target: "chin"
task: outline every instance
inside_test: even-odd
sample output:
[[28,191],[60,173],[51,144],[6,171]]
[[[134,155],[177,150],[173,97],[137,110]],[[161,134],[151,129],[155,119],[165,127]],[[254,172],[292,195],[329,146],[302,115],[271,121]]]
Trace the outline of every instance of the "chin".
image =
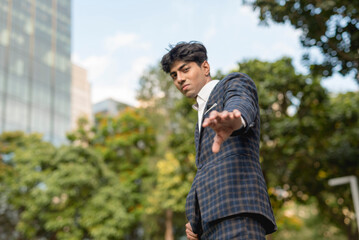
[[182,94],[188,98],[193,98],[193,94],[192,94],[188,92],[186,93],[184,93]]
[[185,91],[187,92],[182,92],[182,94],[188,98],[196,98],[197,94],[193,92],[189,91]]

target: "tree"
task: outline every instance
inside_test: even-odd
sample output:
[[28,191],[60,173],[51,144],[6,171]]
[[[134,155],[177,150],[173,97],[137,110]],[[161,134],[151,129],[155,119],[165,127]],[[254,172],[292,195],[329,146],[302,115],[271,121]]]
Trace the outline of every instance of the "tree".
[[302,29],[302,34],[300,38],[303,46],[309,48],[318,48],[322,53],[324,58],[323,62],[315,62],[311,61],[310,54],[304,54],[304,60],[308,65],[312,64],[311,69],[314,74],[320,74],[325,77],[330,76],[337,71],[343,75],[353,72],[356,76],[356,79],[359,84],[359,75],[358,71],[359,65],[359,3],[358,1],[342,0],[319,1],[307,0],[243,0],[243,2],[250,5],[255,9],[259,9],[261,22],[268,24],[269,20],[279,23],[289,23],[297,29]]
[[140,87],[138,90],[138,99],[142,104],[147,117],[151,122],[154,127],[156,134],[156,143],[158,146],[155,153],[152,157],[153,170],[155,174],[150,185],[152,190],[149,194],[149,199],[146,218],[151,218],[157,223],[157,227],[149,222],[146,228],[146,233],[149,239],[160,238],[165,236],[165,239],[174,239],[175,235],[179,237],[184,235],[185,216],[185,200],[195,174],[194,153],[194,132],[196,120],[196,114],[192,109],[193,101],[183,97],[175,87],[171,78],[161,70],[160,65],[156,65],[149,68],[143,75],[140,80]]
[[13,132],[5,132],[0,135],[0,207],[1,211],[0,218],[0,239],[14,239],[19,237],[20,233],[16,230],[16,226],[19,220],[20,211],[13,206],[10,202],[9,196],[10,190],[6,182],[8,176],[12,176],[14,172],[14,164],[13,159],[15,150],[27,148],[31,144],[35,144],[41,141],[41,136],[37,134],[25,135],[23,132],[17,131]]
[[[78,146],[65,146],[57,149],[49,143],[41,141],[41,137],[32,135],[28,136],[22,135],[23,140],[15,142],[26,142],[26,145],[17,144],[18,148],[14,150],[12,160],[5,163],[13,168],[3,175],[1,193],[7,196],[7,203],[18,212],[18,218],[15,224],[18,234],[13,239],[71,239],[119,239],[124,237],[134,219],[127,211],[126,204],[128,193],[114,173],[108,169],[100,155],[92,150]],[[8,141],[3,145],[14,146]],[[7,132],[4,138],[9,140]]]
[[117,177],[124,192],[131,193],[126,195],[126,200],[121,203],[125,206],[126,211],[131,217],[130,225],[127,231],[126,238],[133,239],[140,238],[139,233],[142,226],[142,220],[147,199],[147,192],[151,190],[147,188],[146,182],[152,175],[149,159],[153,154],[156,147],[154,131],[151,123],[140,109],[126,108],[115,116],[97,115],[95,121],[95,125],[91,127],[85,119],[79,120],[79,128],[75,131],[69,134],[68,137],[73,144],[83,146],[93,149],[101,155],[106,165]]
[[357,140],[359,136],[359,114],[358,110],[359,98],[357,93],[349,93],[333,96],[327,93],[320,84],[320,78],[296,73],[289,58],[283,58],[273,63],[251,60],[240,63],[238,70],[247,74],[253,78],[257,85],[261,115],[261,142],[260,153],[263,170],[269,186],[269,191],[276,212],[280,209],[286,200],[295,200],[304,204],[310,203],[313,197],[321,215],[326,221],[336,225],[346,233],[349,239],[357,239],[357,231],[354,226],[353,205],[348,188],[342,187],[339,192],[328,186],[328,179],[348,175],[359,175],[358,161],[359,157],[359,144]]
[[[166,225],[165,240],[174,239],[173,226],[173,212],[185,212],[185,200],[194,178],[194,172],[185,174],[181,169],[179,160],[170,152],[165,155],[165,158],[157,162],[157,167],[155,183],[155,187],[153,191],[149,196],[147,211],[148,214],[157,214],[161,215],[164,211],[166,215]],[[195,155],[188,156],[194,166],[195,163]]]
[[5,215],[0,217],[0,221],[6,223],[0,227],[6,229],[6,233],[2,232],[5,239],[114,239],[134,239],[142,237],[138,233],[147,197],[146,180],[150,175],[147,158],[152,154],[154,147],[152,127],[138,109],[126,109],[117,116],[97,116],[97,126],[91,127],[86,119],[81,119],[79,128],[68,135],[72,145],[57,148],[50,144],[41,140],[41,136],[36,134],[28,135],[21,133],[3,133],[0,137],[0,183],[1,209],[5,209]]

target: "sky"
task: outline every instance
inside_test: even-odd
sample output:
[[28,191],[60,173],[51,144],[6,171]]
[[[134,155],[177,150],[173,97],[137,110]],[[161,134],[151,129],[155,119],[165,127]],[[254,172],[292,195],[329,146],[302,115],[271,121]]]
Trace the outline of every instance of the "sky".
[[[72,61],[87,70],[92,89],[92,102],[95,103],[110,98],[135,106],[137,105],[136,96],[139,80],[146,69],[157,64],[166,53],[169,45],[182,41],[196,40],[201,42],[206,46],[212,75],[218,70],[226,72],[235,68],[238,62],[255,58],[265,61],[274,61],[286,56],[293,58],[293,63],[298,73],[306,73],[306,68],[301,65],[301,56],[306,50],[301,47],[299,40],[300,30],[296,30],[289,25],[272,23],[268,26],[259,25],[258,13],[251,8],[242,4],[242,0],[152,0],[72,0]],[[354,76],[343,77],[338,74],[330,78],[323,80],[323,86],[332,92],[358,91],[359,87],[354,81]],[[313,52],[320,60],[320,54]]]

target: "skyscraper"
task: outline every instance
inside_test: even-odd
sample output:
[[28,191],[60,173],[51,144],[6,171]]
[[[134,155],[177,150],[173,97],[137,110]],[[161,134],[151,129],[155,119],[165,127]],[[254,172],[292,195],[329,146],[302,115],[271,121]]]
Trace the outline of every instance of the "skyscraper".
[[91,86],[87,79],[87,71],[83,68],[75,64],[72,64],[72,87],[71,92],[72,118],[71,129],[75,129],[78,127],[77,122],[79,118],[84,117],[88,119],[91,124],[92,122],[92,114],[91,91]]
[[65,132],[70,130],[71,118],[71,0],[0,0],[0,132],[6,131],[21,130],[28,133],[33,132],[39,132],[43,134],[45,139],[57,145],[65,142]]

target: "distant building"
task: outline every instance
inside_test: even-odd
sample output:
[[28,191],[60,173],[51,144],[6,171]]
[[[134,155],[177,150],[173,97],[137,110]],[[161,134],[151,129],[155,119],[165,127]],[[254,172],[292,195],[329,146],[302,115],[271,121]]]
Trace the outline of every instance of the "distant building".
[[71,100],[71,113],[72,118],[71,123],[71,128],[74,129],[77,127],[77,120],[82,117],[87,118],[92,123],[92,115],[91,92],[91,86],[87,79],[87,71],[79,66],[72,64],[72,77]]
[[26,132],[39,132],[44,135],[44,139],[50,141],[56,145],[66,142],[65,132],[70,130],[71,122],[71,18],[71,0],[25,0],[19,1],[9,0],[0,2],[0,132],[19,130]]
[[126,107],[130,107],[130,106],[124,103],[117,101],[113,99],[109,98],[109,99],[104,100],[97,103],[93,105],[93,112],[95,115],[98,114],[104,114],[114,116],[118,114],[118,112],[126,108]]

